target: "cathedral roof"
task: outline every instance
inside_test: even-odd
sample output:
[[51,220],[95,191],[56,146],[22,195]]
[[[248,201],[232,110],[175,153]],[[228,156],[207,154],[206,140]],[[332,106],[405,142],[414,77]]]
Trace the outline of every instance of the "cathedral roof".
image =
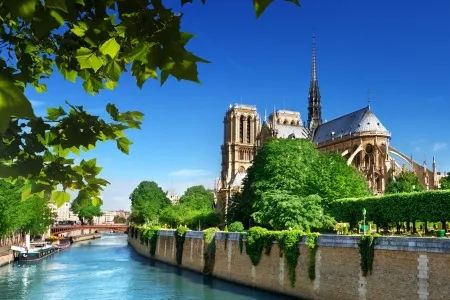
[[317,128],[314,134],[313,141],[316,143],[321,143],[331,141],[333,137],[338,138],[359,133],[372,132],[383,135],[390,135],[389,131],[384,127],[374,113],[370,110],[370,106],[368,106],[335,119],[322,124]]
[[308,130],[302,126],[289,125],[281,124],[275,124],[275,129],[277,133],[277,138],[308,138],[309,134]]

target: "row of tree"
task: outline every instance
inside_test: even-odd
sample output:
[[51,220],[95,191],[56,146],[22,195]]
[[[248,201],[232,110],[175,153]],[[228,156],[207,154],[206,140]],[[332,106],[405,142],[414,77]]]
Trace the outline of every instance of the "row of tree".
[[0,238],[11,235],[12,233],[20,231],[29,232],[33,236],[37,236],[47,231],[48,227],[54,222],[55,216],[48,204],[48,199],[37,195],[22,201],[21,196],[23,184],[18,183],[12,184],[0,179]]
[[220,219],[214,208],[214,196],[213,191],[206,189],[202,186],[195,186],[188,188],[180,198],[177,204],[173,205],[167,197],[165,192],[154,181],[142,181],[130,196],[132,214],[131,212],[130,221],[136,224],[167,224],[168,226],[175,227],[179,225],[186,225],[192,228],[203,228],[215,226],[219,223]]
[[366,209],[366,220],[380,225],[395,222],[413,222],[417,221],[428,222],[441,222],[445,225],[446,221],[450,219],[450,190],[437,190],[435,191],[405,193],[395,193],[386,195],[382,197],[372,196],[374,197],[341,199],[334,201],[329,208],[329,212],[334,216],[337,221],[349,222],[354,225],[363,219],[362,210]]

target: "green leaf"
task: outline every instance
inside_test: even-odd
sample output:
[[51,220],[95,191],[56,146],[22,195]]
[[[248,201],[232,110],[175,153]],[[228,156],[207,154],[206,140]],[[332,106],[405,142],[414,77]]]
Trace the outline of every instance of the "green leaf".
[[83,86],[88,93],[94,94],[98,93],[99,90],[103,88],[103,82],[99,78],[94,76],[90,76],[83,84]]
[[125,37],[125,34],[127,27],[122,25],[117,25],[119,26],[115,26],[115,29],[117,33],[120,37]]
[[38,93],[46,92],[47,90],[47,86],[45,84],[41,84],[36,87],[35,88]]
[[122,66],[116,61],[118,60],[110,60],[106,65],[103,71],[108,77],[114,81],[118,81],[122,72]]
[[47,119],[51,121],[56,121],[58,118],[63,116],[67,114],[61,106],[58,108],[47,108]]
[[142,112],[136,111],[131,111],[129,112],[130,114],[134,119],[142,121],[144,118],[144,114]]
[[72,70],[64,69],[62,72],[64,78],[74,83],[76,82],[76,79],[78,74],[76,70]]
[[50,14],[58,24],[62,26],[63,25],[65,24],[65,18],[57,11],[53,9],[51,9],[50,12]]
[[62,206],[65,203],[70,201],[70,194],[66,193],[68,192],[61,191],[57,191],[53,193],[50,200],[51,202],[55,202],[57,206],[58,207]]
[[51,188],[51,186],[47,184],[38,183],[34,182],[29,182],[22,187],[20,191],[22,192],[21,197],[22,200],[26,200],[33,196],[34,195],[42,192]]
[[45,0],[45,6],[50,7],[48,8],[53,8],[58,9],[66,13],[68,13],[68,10],[66,5],[65,0]]
[[181,32],[181,41],[180,41],[183,45],[187,44],[188,41],[196,36],[197,35],[186,32]]
[[146,42],[141,42],[128,54],[128,58],[132,60],[137,60],[142,62],[145,63],[147,62],[147,55],[149,52],[151,47],[152,47],[157,43],[150,43],[150,44]]
[[110,90],[114,90],[116,86],[117,87],[118,86],[118,82],[114,81],[107,81],[105,84],[106,88]]
[[88,27],[86,23],[82,21],[77,22],[79,23],[73,25],[73,29],[70,30],[76,35],[80,37],[83,37],[88,29]]
[[117,121],[119,116],[119,111],[115,105],[110,103],[108,103],[106,107],[106,110],[113,120]]
[[93,197],[91,200],[92,205],[94,206],[98,206],[102,204],[104,202],[98,197]]
[[130,140],[124,137],[121,137],[116,140],[117,144],[117,148],[121,151],[126,154],[129,154],[129,145],[133,144],[132,143]]
[[38,0],[7,0],[5,4],[13,13],[19,17],[27,20],[32,18],[33,14],[34,14],[37,1]]
[[256,17],[259,18],[260,16],[264,11],[273,1],[274,0],[253,0],[253,3],[256,14]]
[[86,69],[91,68],[96,72],[102,67],[103,63],[102,59],[96,56],[94,52],[88,48],[82,47],[76,51],[75,56],[76,58],[80,64],[80,68],[82,69]]
[[116,42],[115,37],[111,38],[101,45],[99,49],[101,53],[105,55],[109,55],[112,59],[113,58],[116,56],[120,49],[120,45]]
[[9,79],[2,75],[0,75],[0,134],[4,134],[9,124],[11,116],[23,118],[35,118],[34,112],[30,102],[25,96],[23,92]]

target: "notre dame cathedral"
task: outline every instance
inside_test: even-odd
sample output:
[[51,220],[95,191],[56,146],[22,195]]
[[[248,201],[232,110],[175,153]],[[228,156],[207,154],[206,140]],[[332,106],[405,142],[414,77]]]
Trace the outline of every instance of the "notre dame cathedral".
[[404,169],[405,165],[401,166],[397,163],[393,156],[399,157],[405,161],[427,189],[436,189],[439,183],[435,160],[433,157],[432,170],[428,169],[425,160],[422,165],[414,161],[412,156],[408,156],[397,150],[391,144],[391,133],[387,130],[376,116],[369,106],[354,111],[326,122],[322,122],[322,106],[316,67],[316,61],[315,40],[313,35],[311,77],[309,89],[308,104],[308,119],[304,126],[299,112],[284,110],[276,110],[262,121],[255,106],[242,104],[230,105],[224,117],[224,142],[221,148],[222,158],[221,175],[215,187],[217,211],[224,213],[227,209],[228,201],[234,192],[239,191],[247,170],[252,164],[252,160],[257,150],[269,137],[284,138],[310,138],[321,152],[338,152],[365,177],[374,194],[383,194],[388,178]]

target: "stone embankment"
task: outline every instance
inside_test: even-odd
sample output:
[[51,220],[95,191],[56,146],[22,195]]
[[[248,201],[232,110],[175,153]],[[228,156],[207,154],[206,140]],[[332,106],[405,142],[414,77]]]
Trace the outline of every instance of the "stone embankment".
[[[317,251],[312,266],[309,260],[309,253],[306,243],[305,236],[299,246],[300,254],[298,263],[295,269],[295,282],[291,285],[289,274],[289,266],[285,258],[280,256],[280,249],[277,244],[273,245],[269,255],[262,254],[260,263],[255,267],[246,253],[244,238],[242,253],[238,233],[216,233],[214,262],[210,268],[212,276],[234,282],[303,299],[349,300],[410,299],[426,300],[437,299],[448,299],[450,294],[450,285],[447,280],[450,276],[450,239],[438,238],[381,237],[377,239],[374,250],[373,270],[364,277],[360,266],[361,258],[358,243],[362,238],[358,236],[320,235],[317,241]],[[181,267],[197,271],[202,273],[205,265],[204,254],[208,249],[203,238],[203,232],[187,231],[182,250]],[[154,259],[177,266],[177,248],[174,231],[160,230],[158,234]],[[128,237],[129,243],[140,255],[150,257],[150,244],[141,243],[139,236],[136,238]],[[310,279],[308,269],[311,265],[314,269],[316,278]]]

